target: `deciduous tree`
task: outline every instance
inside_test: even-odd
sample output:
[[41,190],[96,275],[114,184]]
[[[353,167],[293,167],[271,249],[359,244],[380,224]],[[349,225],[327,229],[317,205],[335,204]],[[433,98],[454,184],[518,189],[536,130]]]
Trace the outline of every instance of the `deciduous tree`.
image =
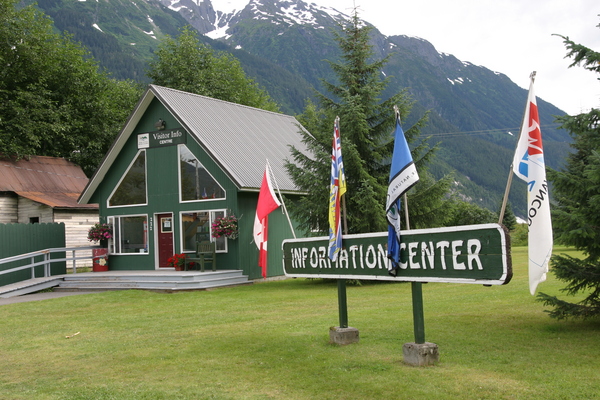
[[72,42],[70,37],[54,33],[51,20],[32,6],[20,7],[17,0],[0,0],[0,154],[5,157],[21,157],[29,155],[41,155],[68,158],[81,166],[88,175],[94,171],[111,144],[141,92],[133,82],[121,82],[114,80],[98,69],[98,65],[84,48]]
[[219,99],[235,103],[277,112],[279,108],[266,92],[260,88],[256,82],[246,76],[239,61],[231,55],[225,52],[217,53],[199,41],[196,31],[188,26],[182,29],[180,36],[176,38],[168,37],[160,43],[155,59],[150,64],[148,75],[155,84],[175,89]]

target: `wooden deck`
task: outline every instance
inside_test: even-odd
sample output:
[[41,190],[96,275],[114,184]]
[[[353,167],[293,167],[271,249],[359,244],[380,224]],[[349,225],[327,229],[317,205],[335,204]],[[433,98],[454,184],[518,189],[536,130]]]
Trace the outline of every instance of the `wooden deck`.
[[223,270],[202,272],[193,271],[157,270],[155,271],[121,271],[91,272],[53,276],[53,277],[32,279],[13,284],[0,287],[0,298],[7,298],[35,292],[52,287],[54,291],[99,291],[136,289],[168,292],[198,290],[205,290],[215,288],[241,285],[253,283],[239,270]]

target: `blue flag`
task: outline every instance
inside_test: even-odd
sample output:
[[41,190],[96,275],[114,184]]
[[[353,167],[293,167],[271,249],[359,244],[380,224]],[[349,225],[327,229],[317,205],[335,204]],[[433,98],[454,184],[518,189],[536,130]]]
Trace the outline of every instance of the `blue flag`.
[[399,267],[400,251],[400,233],[401,229],[400,222],[401,196],[419,181],[419,177],[401,126],[399,115],[397,115],[396,124],[396,128],[394,134],[395,138],[386,203],[386,214],[388,222],[388,257],[392,261],[389,270],[390,275],[396,276]]

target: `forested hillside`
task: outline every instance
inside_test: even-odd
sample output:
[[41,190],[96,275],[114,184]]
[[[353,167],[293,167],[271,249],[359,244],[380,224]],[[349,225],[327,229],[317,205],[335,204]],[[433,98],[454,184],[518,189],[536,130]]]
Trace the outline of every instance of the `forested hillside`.
[[[322,80],[332,82],[335,78],[328,61],[337,61],[340,53],[333,39],[333,32],[340,29],[338,23],[347,17],[299,0],[281,2],[274,0],[250,1],[244,9],[227,16],[214,8],[208,0],[199,5],[189,1],[180,2],[152,0],[137,2],[119,0],[93,1],[40,0],[38,6],[52,17],[58,30],[68,32],[87,47],[102,66],[119,79],[125,78],[147,83],[146,71],[160,40],[167,35],[177,35],[180,28],[188,22],[217,41],[203,35],[202,40],[214,49],[230,52],[240,60],[246,73],[260,84],[280,105],[281,111],[290,114],[300,114],[316,89],[322,92]],[[373,28],[372,40],[377,58],[388,60],[381,74],[390,80],[384,97],[405,87],[415,101],[411,115],[403,116],[403,123],[408,127],[429,111],[429,123],[422,131],[431,137],[431,143],[439,143],[440,150],[431,170],[439,177],[450,172],[455,173],[456,191],[464,198],[496,212],[500,203],[520,125],[527,93],[501,73],[463,62],[452,55],[439,53],[432,44],[424,40],[400,35],[386,37]],[[565,113],[552,105],[538,98],[547,165],[554,168],[559,167],[568,151],[569,135],[556,129],[554,117]],[[525,215],[525,192],[516,182],[510,198],[515,214]]]

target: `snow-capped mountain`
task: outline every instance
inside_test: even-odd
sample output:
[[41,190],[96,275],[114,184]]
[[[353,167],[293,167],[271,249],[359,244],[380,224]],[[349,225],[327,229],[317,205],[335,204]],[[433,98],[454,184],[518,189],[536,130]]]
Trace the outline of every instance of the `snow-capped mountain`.
[[[203,42],[217,50],[230,52],[239,59],[246,73],[263,87],[287,114],[302,113],[307,98],[313,96],[315,90],[323,92],[322,80],[334,83],[337,79],[328,62],[339,62],[341,54],[334,32],[340,32],[339,23],[351,18],[340,11],[300,0],[107,0],[100,1],[37,0],[38,6],[52,17],[58,30],[72,33],[75,39],[87,46],[99,63],[117,77],[148,81],[144,74],[161,40],[168,35],[176,37],[183,26],[189,23],[201,33]],[[438,52],[434,45],[422,39],[400,35],[384,36],[374,26],[370,36],[375,59],[389,58],[380,75],[388,80],[383,99],[406,88],[415,102],[413,112],[403,120],[407,128],[429,109],[429,121],[423,132],[432,136],[432,144],[439,142],[442,147],[435,167],[438,175],[454,170],[456,179],[462,187],[461,194],[490,209],[496,209],[504,190],[506,171],[514,150],[514,139],[505,133],[507,127],[518,131],[526,92],[500,73],[464,62],[451,55]],[[557,168],[568,150],[568,134],[549,128],[544,129],[544,149],[551,167]],[[551,126],[554,115],[564,114],[557,108],[538,98],[542,125]],[[525,191],[512,190],[511,196],[512,209],[519,215],[524,215]],[[469,135],[464,132],[484,132]]]
[[325,7],[299,0],[285,0],[281,1],[265,0],[206,0],[202,1],[192,0],[160,0],[168,8],[181,14],[193,26],[201,33],[213,39],[227,39],[231,36],[230,29],[245,18],[249,17],[258,21],[268,21],[273,24],[285,26],[302,25],[310,25],[317,29],[325,29],[331,22],[349,18],[349,16],[331,7]]

